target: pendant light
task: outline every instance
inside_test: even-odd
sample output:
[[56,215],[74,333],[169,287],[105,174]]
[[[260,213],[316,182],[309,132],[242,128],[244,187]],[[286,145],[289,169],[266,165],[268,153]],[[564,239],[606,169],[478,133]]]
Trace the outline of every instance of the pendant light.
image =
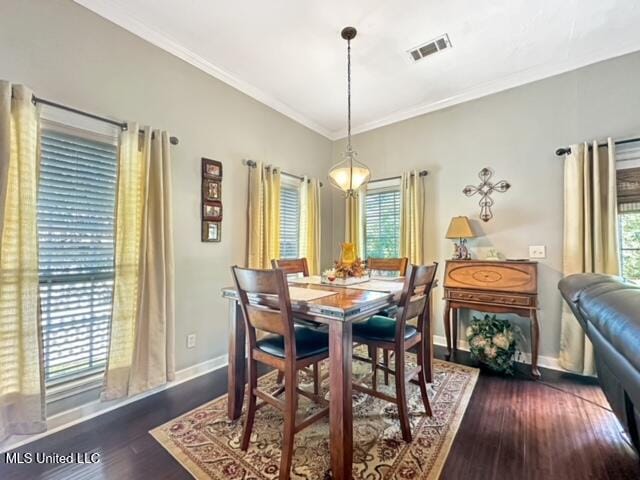
[[329,172],[329,179],[333,186],[344,191],[347,197],[354,196],[357,189],[368,182],[370,178],[370,170],[362,163],[356,160],[357,153],[352,149],[351,140],[351,40],[356,37],[357,30],[353,27],[345,27],[341,33],[342,38],[347,40],[347,89],[348,111],[347,147],[342,161],[332,167]]

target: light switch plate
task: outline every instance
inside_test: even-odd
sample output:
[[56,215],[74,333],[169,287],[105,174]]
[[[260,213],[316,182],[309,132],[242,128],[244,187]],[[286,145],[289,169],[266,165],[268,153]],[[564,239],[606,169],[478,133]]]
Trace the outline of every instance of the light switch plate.
[[534,258],[541,259],[546,258],[546,246],[542,245],[538,245],[540,246],[529,246],[529,258]]
[[190,348],[195,348],[196,344],[196,333],[187,335],[187,348],[192,349]]

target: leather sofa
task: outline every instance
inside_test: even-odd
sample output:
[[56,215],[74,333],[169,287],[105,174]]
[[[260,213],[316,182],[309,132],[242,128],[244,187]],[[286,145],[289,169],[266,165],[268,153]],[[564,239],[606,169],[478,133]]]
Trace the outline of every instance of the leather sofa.
[[596,274],[575,274],[562,279],[559,283],[561,293],[594,346],[595,360],[599,382],[613,410],[624,427],[637,451],[640,450],[640,287],[629,283],[618,277]]

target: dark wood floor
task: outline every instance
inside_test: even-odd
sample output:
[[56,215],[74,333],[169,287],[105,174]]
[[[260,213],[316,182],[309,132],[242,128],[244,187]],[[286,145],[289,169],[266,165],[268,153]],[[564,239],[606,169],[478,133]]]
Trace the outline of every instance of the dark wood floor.
[[[638,458],[626,441],[598,386],[591,380],[546,370],[542,381],[533,382],[523,372],[510,379],[482,372],[442,474],[443,479],[616,479],[640,479],[640,464]],[[7,465],[0,462],[0,480],[33,479],[187,479],[191,476],[148,434],[149,430],[223,393],[226,389],[226,373],[217,371],[40,440],[20,449],[24,452],[41,452],[67,454],[71,452],[99,452],[102,461],[95,465]],[[457,361],[469,363],[467,354],[460,354]],[[443,358],[443,350],[438,348],[438,356]]]

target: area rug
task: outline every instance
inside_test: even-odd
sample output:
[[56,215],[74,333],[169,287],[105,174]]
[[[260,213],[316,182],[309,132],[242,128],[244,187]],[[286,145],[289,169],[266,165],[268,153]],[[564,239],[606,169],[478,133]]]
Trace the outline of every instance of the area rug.
[[[429,395],[434,417],[425,416],[418,385],[410,384],[407,392],[413,441],[408,444],[402,440],[396,407],[382,400],[354,391],[353,400],[354,437],[353,446],[353,479],[438,479],[478,377],[478,369],[434,359],[434,382],[429,385]],[[244,415],[234,422],[227,419],[227,399],[226,394],[155,429],[150,432],[177,461],[197,479],[269,480],[278,478],[283,421],[282,413],[268,405],[257,411],[250,447],[246,453],[239,449]],[[296,434],[291,479],[317,480],[330,478],[329,419],[326,417]],[[354,360],[353,369],[355,381],[370,384],[370,365]],[[276,390],[276,371],[263,375],[259,381],[261,389]],[[299,397],[299,420],[318,408],[304,397]],[[392,376],[388,387],[384,385],[379,373],[379,390],[395,395]],[[311,389],[311,377],[300,371],[301,388]],[[408,369],[415,365],[415,355],[407,354]],[[322,385],[324,396],[329,398],[327,378]]]

